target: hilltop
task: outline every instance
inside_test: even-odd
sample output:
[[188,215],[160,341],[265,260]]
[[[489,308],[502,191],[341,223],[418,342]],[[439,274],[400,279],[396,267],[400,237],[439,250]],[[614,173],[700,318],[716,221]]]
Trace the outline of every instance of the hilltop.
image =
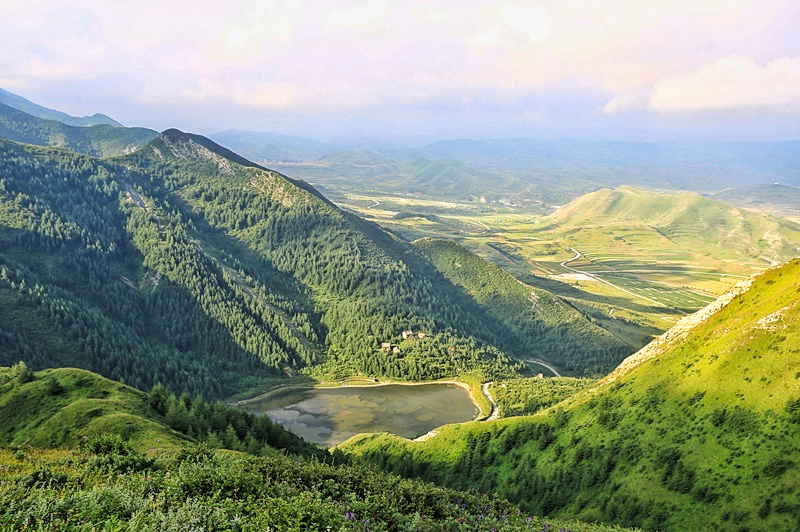
[[701,254],[711,249],[719,256],[761,257],[773,263],[783,262],[799,253],[800,225],[781,219],[756,213],[693,194],[666,195],[647,192],[629,187],[621,187],[615,190],[605,189],[579,197],[544,219],[542,230],[556,229],[570,232],[570,237],[575,240],[592,238],[595,232],[616,228],[635,236],[638,241],[648,240],[644,245],[656,246],[660,249],[675,248]]
[[381,434],[348,441],[341,447],[349,454],[389,470],[458,487],[472,486],[508,497],[529,511],[554,515],[576,515],[583,519],[669,530],[718,530],[727,526],[787,530],[799,527],[800,504],[797,468],[800,463],[800,383],[800,258],[765,272],[700,316],[686,317],[677,330],[649,346],[600,383],[535,416],[444,427],[435,438],[421,444]]

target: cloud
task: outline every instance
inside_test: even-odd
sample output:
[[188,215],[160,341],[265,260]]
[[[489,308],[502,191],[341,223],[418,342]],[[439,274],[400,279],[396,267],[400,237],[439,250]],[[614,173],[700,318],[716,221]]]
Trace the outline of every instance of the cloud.
[[602,110],[604,114],[609,115],[632,110],[648,108],[652,92],[650,89],[643,89],[620,93],[615,96],[609,101],[605,105]]
[[649,105],[656,110],[712,110],[767,109],[774,111],[800,111],[800,57],[784,57],[772,60],[764,66],[759,65],[749,58],[739,55],[730,55],[686,73],[664,78],[655,85]]
[[531,42],[535,43],[546,39],[549,34],[549,23],[547,13],[543,5],[529,6],[517,4],[504,4],[501,9],[502,17],[504,21],[510,29],[520,31],[526,33],[529,37]]
[[365,2],[360,2],[341,8],[332,10],[329,14],[329,20],[333,25],[343,27],[368,27],[372,26],[384,18],[390,12],[390,5],[388,0],[369,0]]
[[209,56],[216,59],[235,59],[249,56],[258,53],[272,41],[279,41],[286,42],[293,34],[303,17],[305,10],[305,6],[303,0],[288,0],[277,2],[261,2],[240,11],[230,18],[224,26]]

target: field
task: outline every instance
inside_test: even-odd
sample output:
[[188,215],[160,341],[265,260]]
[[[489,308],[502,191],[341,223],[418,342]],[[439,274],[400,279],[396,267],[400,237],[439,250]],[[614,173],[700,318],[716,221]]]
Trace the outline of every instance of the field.
[[[455,240],[479,255],[495,262],[524,283],[548,290],[564,298],[599,324],[636,349],[668,328],[682,316],[702,308],[738,282],[776,262],[770,254],[750,243],[751,234],[734,234],[743,215],[730,206],[705,200],[697,207],[694,195],[656,195],[628,189],[621,192],[622,200],[616,199],[613,212],[603,211],[602,223],[592,210],[602,198],[596,198],[588,207],[566,207],[557,211],[580,210],[585,218],[572,214],[548,216],[520,206],[511,207],[497,203],[442,201],[420,198],[340,192],[336,199],[339,205],[379,224],[409,241],[427,236]],[[641,212],[630,213],[624,205],[630,195],[641,204]],[[794,244],[800,241],[800,232],[780,236]],[[700,215],[711,219],[710,228],[695,221]],[[659,226],[654,220],[671,215],[670,221]],[[746,218],[742,223],[747,227],[762,222]],[[669,209],[681,213],[682,218],[675,217]],[[657,204],[663,197],[666,207]]]

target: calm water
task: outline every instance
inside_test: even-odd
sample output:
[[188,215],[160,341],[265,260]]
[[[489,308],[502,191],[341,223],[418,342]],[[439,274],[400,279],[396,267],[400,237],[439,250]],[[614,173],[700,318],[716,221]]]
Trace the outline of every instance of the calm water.
[[409,438],[414,438],[444,424],[465,422],[474,419],[478,409],[465,390],[455,385],[443,384],[429,384],[412,386],[394,385],[291,390],[259,401],[246,403],[245,409],[258,414],[265,414],[288,429],[310,441],[329,447],[341,443],[355,434],[366,432],[388,432]]

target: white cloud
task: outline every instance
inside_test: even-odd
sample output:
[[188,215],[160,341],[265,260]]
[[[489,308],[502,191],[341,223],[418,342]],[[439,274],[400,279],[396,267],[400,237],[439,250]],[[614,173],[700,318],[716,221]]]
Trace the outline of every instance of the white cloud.
[[652,108],[659,110],[729,110],[755,108],[761,108],[776,111],[800,111],[800,57],[785,57],[772,60],[764,66],[759,65],[749,58],[739,55],[732,55],[704,65],[693,71],[665,78],[657,83],[649,103]]
[[493,26],[482,31],[475,36],[471,44],[477,48],[489,48],[499,45],[501,34],[500,28],[496,26]]
[[443,24],[449,21],[451,18],[447,11],[431,8],[427,6],[418,6],[411,9],[411,13],[414,18],[421,23],[434,24]]
[[502,6],[502,18],[509,28],[526,33],[529,37],[531,42],[535,43],[546,39],[549,35],[549,24],[547,13],[543,5],[529,6],[517,4],[506,4]]
[[333,10],[329,14],[329,20],[333,25],[343,27],[368,27],[374,25],[385,17],[390,12],[390,5],[388,0],[369,0],[365,2],[361,2],[345,7]]
[[613,97],[602,109],[603,113],[609,115],[621,112],[647,108],[651,97],[652,91],[648,89],[644,89],[620,93]]

